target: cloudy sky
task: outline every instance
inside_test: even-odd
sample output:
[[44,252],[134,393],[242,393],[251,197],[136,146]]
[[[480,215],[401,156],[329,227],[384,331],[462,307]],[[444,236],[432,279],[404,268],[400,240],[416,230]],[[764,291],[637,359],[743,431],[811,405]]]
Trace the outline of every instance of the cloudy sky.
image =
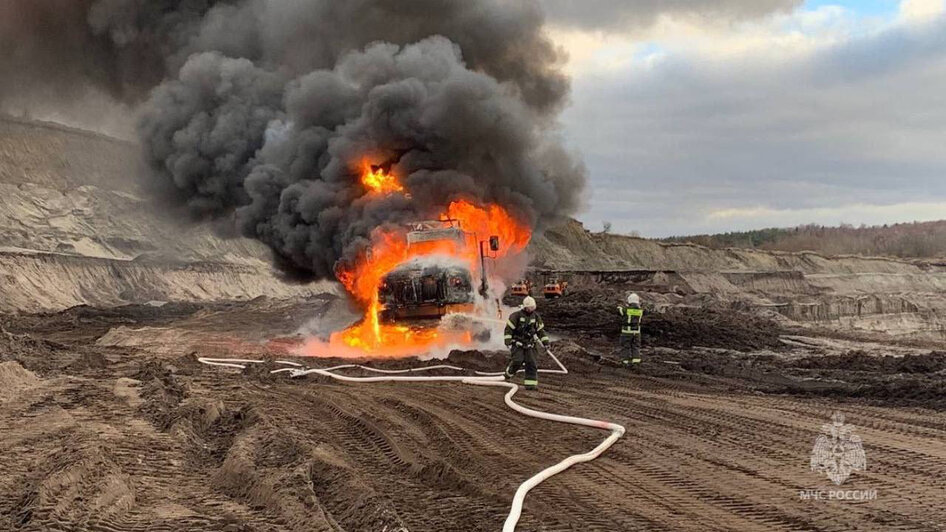
[[570,53],[569,71],[573,74],[572,104],[563,116],[563,134],[570,145],[582,153],[593,179],[586,212],[579,217],[594,231],[610,220],[616,232],[638,231],[645,236],[663,236],[815,223],[873,224],[946,218],[946,0],[543,0],[549,12],[550,35]]

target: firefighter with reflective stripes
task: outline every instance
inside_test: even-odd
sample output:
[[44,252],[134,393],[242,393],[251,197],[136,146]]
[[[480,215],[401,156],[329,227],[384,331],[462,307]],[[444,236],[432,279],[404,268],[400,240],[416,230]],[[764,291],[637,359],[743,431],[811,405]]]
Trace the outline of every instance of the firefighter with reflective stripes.
[[530,296],[523,299],[522,310],[513,313],[509,318],[505,326],[504,339],[505,345],[511,349],[511,359],[505,371],[504,377],[508,381],[512,379],[523,365],[525,365],[525,374],[524,385],[527,390],[536,390],[538,385],[537,368],[538,345],[539,341],[546,349],[549,345],[550,341],[543,322],[536,310],[536,300]]
[[620,344],[621,362],[626,368],[641,364],[641,324],[643,315],[643,311],[640,304],[640,298],[636,293],[632,293],[627,296],[627,306],[617,306],[621,316],[621,331]]

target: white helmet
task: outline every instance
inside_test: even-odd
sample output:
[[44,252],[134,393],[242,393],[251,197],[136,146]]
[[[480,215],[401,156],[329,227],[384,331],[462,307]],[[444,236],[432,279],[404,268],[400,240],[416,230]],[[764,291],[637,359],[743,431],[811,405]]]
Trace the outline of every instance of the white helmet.
[[536,310],[537,306],[536,300],[530,296],[526,296],[522,302],[522,308],[529,310]]
[[630,293],[627,297],[627,303],[630,304],[635,304],[639,305],[640,303],[640,297],[635,293]]

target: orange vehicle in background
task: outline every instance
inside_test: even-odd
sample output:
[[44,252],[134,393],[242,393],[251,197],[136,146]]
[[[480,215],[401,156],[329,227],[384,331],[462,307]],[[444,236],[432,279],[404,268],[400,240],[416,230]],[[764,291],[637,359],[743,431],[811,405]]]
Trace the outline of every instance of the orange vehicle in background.
[[521,280],[511,286],[510,293],[514,296],[521,296],[523,297],[531,295],[532,287],[531,281],[525,280]]
[[568,283],[563,281],[552,281],[545,284],[543,291],[545,299],[553,299],[563,296],[567,287]]

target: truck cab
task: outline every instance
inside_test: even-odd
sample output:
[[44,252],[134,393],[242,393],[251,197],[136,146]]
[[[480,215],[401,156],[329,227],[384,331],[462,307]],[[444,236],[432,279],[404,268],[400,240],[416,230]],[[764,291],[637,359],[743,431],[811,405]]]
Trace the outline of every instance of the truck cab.
[[379,299],[383,308],[381,318],[386,321],[438,318],[452,312],[472,312],[474,303],[474,287],[472,275],[468,267],[457,261],[452,261],[448,258],[424,257],[404,264],[388,274],[384,279],[379,289]]
[[461,258],[470,245],[474,245],[472,235],[464,232],[455,220],[439,220],[408,223],[407,247],[422,254],[398,266],[384,277],[378,291],[379,301],[382,307],[381,318],[386,321],[432,319],[454,312],[472,312],[474,304],[475,283],[469,263]]

